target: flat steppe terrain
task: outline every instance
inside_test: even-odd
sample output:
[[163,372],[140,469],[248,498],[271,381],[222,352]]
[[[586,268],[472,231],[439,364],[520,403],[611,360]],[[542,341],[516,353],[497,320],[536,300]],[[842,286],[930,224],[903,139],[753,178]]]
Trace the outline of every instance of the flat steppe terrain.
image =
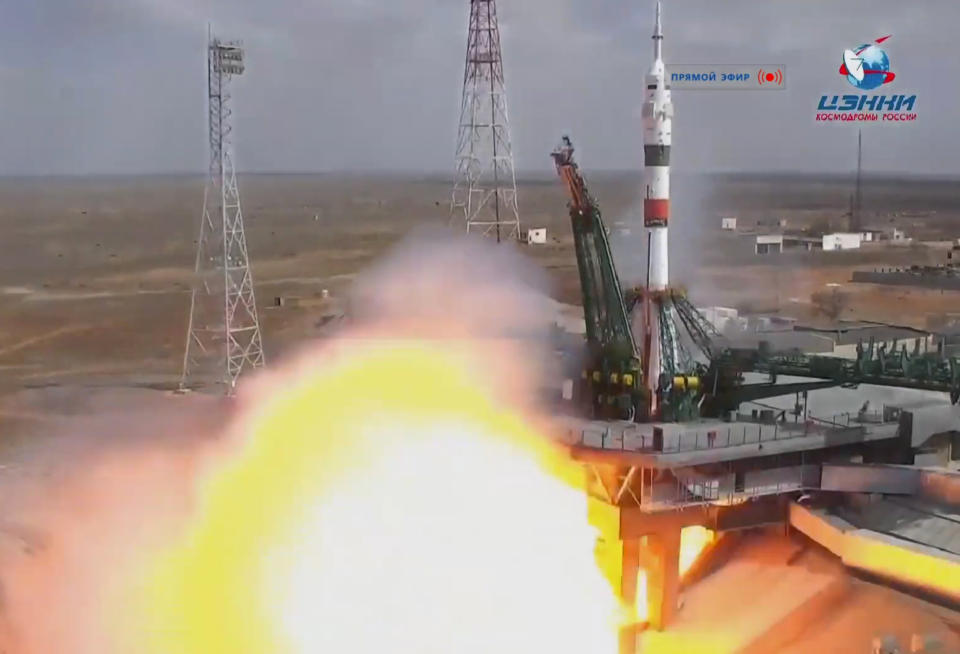
[[[0,391],[65,383],[170,385],[179,377],[188,313],[190,284],[203,190],[202,177],[161,177],[73,179],[7,179],[0,182]],[[930,316],[953,311],[958,299],[949,293],[845,284],[854,269],[946,261],[945,250],[928,247],[871,247],[844,253],[790,253],[774,258],[753,255],[753,235],[720,232],[720,216],[738,215],[741,231],[773,231],[757,223],[787,218],[789,229],[844,228],[851,184],[849,179],[740,176],[678,177],[674,180],[671,237],[671,279],[688,287],[696,303],[792,315],[817,322],[809,296],[829,283],[839,283],[850,298],[842,316],[923,326]],[[268,355],[272,357],[315,334],[324,309],[316,302],[273,307],[276,296],[315,298],[326,288],[335,300],[348,292],[353,277],[420,226],[447,226],[450,181],[439,178],[324,175],[244,175],[240,180],[247,234]],[[864,223],[879,227],[901,227],[917,240],[955,239],[960,200],[956,182],[923,180],[869,180],[864,186]],[[545,175],[520,181],[521,212],[525,227],[548,227],[549,243],[543,246],[510,245],[536,260],[547,271],[555,298],[572,303],[579,302],[578,283],[563,190],[555,178]],[[643,238],[638,223],[640,178],[634,174],[586,174],[605,214],[624,282],[637,284],[643,280]]]

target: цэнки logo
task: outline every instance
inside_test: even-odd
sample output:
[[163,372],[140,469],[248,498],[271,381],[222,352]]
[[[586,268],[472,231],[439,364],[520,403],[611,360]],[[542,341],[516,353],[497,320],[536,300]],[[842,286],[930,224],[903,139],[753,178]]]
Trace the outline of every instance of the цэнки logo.
[[889,35],[876,39],[874,43],[863,44],[854,49],[846,49],[843,54],[843,62],[839,69],[839,73],[846,76],[848,82],[858,89],[867,90],[873,89],[890,82],[895,78],[895,74],[891,72],[889,59],[885,51],[878,44],[891,37]]
[[[845,94],[822,95],[818,104],[815,120],[822,123],[843,122],[870,122],[891,123],[914,122],[917,118],[915,107],[917,96],[913,94],[878,94],[849,93]],[[877,89],[893,81],[897,77],[890,69],[890,62],[886,52],[879,44],[889,39],[888,35],[852,49],[844,49],[839,73],[853,86],[862,92]]]

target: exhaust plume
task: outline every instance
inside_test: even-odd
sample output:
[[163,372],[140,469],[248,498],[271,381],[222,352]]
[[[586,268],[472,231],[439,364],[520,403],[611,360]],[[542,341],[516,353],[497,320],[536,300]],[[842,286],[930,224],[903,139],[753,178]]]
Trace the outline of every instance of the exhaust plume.
[[[217,439],[186,446],[159,438],[113,452],[121,424],[101,426],[112,435],[110,452],[90,454],[97,464],[79,468],[61,493],[48,494],[38,506],[61,508],[55,519],[39,508],[33,519],[59,542],[61,555],[31,572],[45,581],[33,593],[31,575],[2,568],[7,621],[21,639],[9,651],[19,654],[47,652],[177,654],[311,654],[315,652],[551,652],[615,651],[617,601],[594,561],[594,530],[588,526],[580,470],[542,436],[534,400],[546,361],[545,334],[551,318],[541,279],[520,256],[484,243],[425,234],[404,244],[359,282],[351,302],[351,325],[333,341],[304,349],[297,357],[244,383],[228,425]],[[84,500],[81,512],[52,498],[60,494]]]

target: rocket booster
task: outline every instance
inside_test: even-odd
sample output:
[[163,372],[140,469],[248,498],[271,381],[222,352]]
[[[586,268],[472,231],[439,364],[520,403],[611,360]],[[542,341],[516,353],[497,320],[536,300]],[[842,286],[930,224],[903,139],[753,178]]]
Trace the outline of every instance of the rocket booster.
[[649,239],[648,283],[650,290],[664,290],[668,284],[668,227],[670,212],[670,192],[669,173],[673,108],[670,89],[666,82],[662,51],[661,3],[657,1],[654,37],[654,60],[645,78],[645,100],[642,111],[644,142],[644,223]]

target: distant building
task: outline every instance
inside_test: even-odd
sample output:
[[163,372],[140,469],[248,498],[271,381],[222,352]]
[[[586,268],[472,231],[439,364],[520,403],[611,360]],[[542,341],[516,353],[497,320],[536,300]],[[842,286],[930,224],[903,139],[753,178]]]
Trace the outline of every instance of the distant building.
[[747,328],[754,332],[765,333],[784,331],[792,331],[797,321],[796,319],[788,316],[770,315],[759,315],[755,316],[750,316],[747,320]]
[[861,233],[833,233],[823,235],[822,240],[822,247],[824,251],[830,251],[854,249],[860,248],[864,237]]
[[759,227],[778,228],[782,229],[786,227],[788,223],[787,218],[762,218],[757,221],[757,226]]
[[864,231],[864,241],[889,241],[901,243],[909,242],[913,239],[908,238],[902,229],[891,227],[883,227],[881,228],[870,228]]
[[740,321],[737,309],[726,307],[714,306],[712,307],[706,307],[701,309],[701,313],[708,322],[712,324],[717,331],[724,332],[733,326],[740,327]]
[[721,220],[721,229],[727,231],[735,231],[737,228],[737,217],[723,217]]
[[784,250],[789,250],[793,249],[798,250],[810,251],[822,249],[822,239],[820,238],[797,235],[785,235],[783,246]]
[[717,306],[699,308],[705,320],[712,324],[716,330],[726,335],[737,336],[746,332],[755,333],[772,333],[788,331],[792,334],[797,321],[793,318],[779,315],[755,315],[741,316],[736,308]]
[[[883,227],[881,228],[869,228],[863,232],[864,236],[864,242],[871,241],[885,241],[902,244],[910,242],[912,239],[907,238],[903,230],[890,227]],[[867,236],[869,233],[870,237]]]
[[781,233],[776,235],[760,235],[756,236],[755,247],[755,254],[762,255],[774,253],[782,253],[783,249],[783,244],[784,238]]
[[547,232],[546,228],[538,228],[536,229],[529,229],[527,233],[527,244],[545,244],[547,241]]

